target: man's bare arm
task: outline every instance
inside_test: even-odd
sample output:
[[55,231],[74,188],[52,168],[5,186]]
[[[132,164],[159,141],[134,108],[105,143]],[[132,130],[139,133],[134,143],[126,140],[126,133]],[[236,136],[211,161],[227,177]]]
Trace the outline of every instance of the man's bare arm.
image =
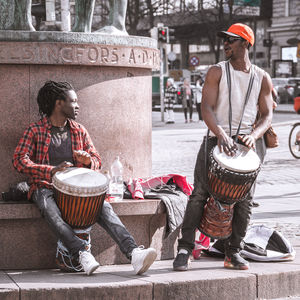
[[261,90],[259,96],[258,102],[259,114],[259,118],[253,131],[250,135],[250,139],[254,140],[253,143],[264,134],[271,124],[273,113],[273,109],[272,88],[273,88],[272,83],[270,76],[266,73],[262,81]]
[[217,66],[212,66],[208,71],[204,84],[202,97],[201,110],[203,115],[203,119],[210,130],[217,136],[219,133],[220,129],[218,126],[216,118],[214,113],[214,109],[217,103],[219,88],[219,83],[221,78],[222,72],[221,68]]

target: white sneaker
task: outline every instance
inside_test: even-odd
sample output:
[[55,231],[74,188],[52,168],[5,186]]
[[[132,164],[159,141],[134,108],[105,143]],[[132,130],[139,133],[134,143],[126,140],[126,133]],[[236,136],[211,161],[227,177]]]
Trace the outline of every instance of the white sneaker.
[[152,248],[144,249],[144,246],[138,246],[140,247],[133,249],[132,254],[131,263],[134,269],[135,273],[139,275],[147,271],[154,261],[156,259],[157,255],[156,250]]
[[99,266],[99,264],[91,253],[87,251],[80,251],[79,254],[79,262],[83,268],[86,274],[89,275],[93,273]]

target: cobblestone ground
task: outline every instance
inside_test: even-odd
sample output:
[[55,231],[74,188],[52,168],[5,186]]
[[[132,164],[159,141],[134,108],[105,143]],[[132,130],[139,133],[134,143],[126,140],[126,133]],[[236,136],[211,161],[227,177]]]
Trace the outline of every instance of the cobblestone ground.
[[[269,221],[264,221],[263,224],[268,227],[271,228],[272,228],[280,232],[285,237],[292,242],[293,245],[299,245],[300,237],[300,224],[275,222]],[[260,221],[253,221],[249,224],[262,224],[262,222]]]
[[[152,135],[152,175],[159,175],[169,173],[179,173],[186,176],[191,183],[193,182],[193,173],[197,154],[203,138],[206,133],[205,124],[196,122],[184,125],[183,118],[180,113],[175,114],[179,120],[177,125],[165,125],[158,121],[159,113],[155,111],[154,124]],[[273,185],[275,180],[276,184],[297,183],[300,176],[300,160],[295,159],[290,153],[288,147],[288,135],[294,120],[277,123],[273,123],[279,138],[280,144],[278,148],[270,149],[269,148],[261,171],[258,177],[258,184],[268,184]],[[300,118],[296,115],[293,115],[285,114],[285,120]]]
[[152,149],[152,175],[160,175],[170,173],[176,173],[187,176],[189,182],[193,183],[193,175],[196,158],[204,133],[204,130],[194,129],[187,130],[166,130],[153,132]]
[[278,185],[290,183],[299,183],[300,175],[300,160],[293,157],[289,151],[288,146],[288,136],[291,126],[294,122],[293,121],[282,125],[273,125],[279,137],[280,144],[278,148],[269,149],[267,153],[266,158],[261,171],[259,175],[258,182],[260,184],[278,184]]
[[[261,223],[278,230],[284,234],[287,238],[294,240],[300,243],[300,184],[299,180],[300,176],[300,160],[295,159],[290,153],[288,147],[288,135],[292,124],[300,117],[295,114],[281,114],[277,116],[275,113],[273,121],[274,127],[279,137],[280,146],[277,148],[269,149],[257,181],[256,196],[261,206],[253,210],[254,219],[252,223]],[[176,125],[165,125],[159,121],[160,116],[158,112],[153,117],[152,150],[152,175],[158,175],[176,173],[186,176],[189,182],[193,184],[193,173],[197,154],[202,140],[206,133],[206,130],[203,122],[197,123],[184,124],[183,115],[179,113],[176,114],[177,120]]]

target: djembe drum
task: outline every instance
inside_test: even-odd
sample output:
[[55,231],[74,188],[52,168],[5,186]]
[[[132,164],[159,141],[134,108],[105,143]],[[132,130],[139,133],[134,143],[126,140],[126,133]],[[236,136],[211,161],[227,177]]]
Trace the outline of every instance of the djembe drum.
[[221,153],[218,146],[215,146],[210,153],[209,157],[208,178],[208,189],[210,194],[210,198],[204,207],[204,209],[199,228],[202,233],[210,237],[218,239],[224,239],[230,237],[232,230],[232,221],[235,204],[246,199],[255,180],[260,170],[261,163],[257,154],[251,149],[239,144],[237,144],[238,149],[235,155],[231,157],[224,152]]
[[[64,171],[55,173],[53,180],[54,193],[56,202],[61,212],[63,220],[71,226],[77,236],[85,241],[87,250],[90,250],[90,236],[91,226],[96,223],[98,216],[101,211],[108,187],[108,181],[107,177],[100,173],[86,168],[69,168]],[[59,268],[65,271],[81,271],[82,269],[77,259],[72,257],[61,241],[59,240],[58,242],[56,258],[56,262]]]

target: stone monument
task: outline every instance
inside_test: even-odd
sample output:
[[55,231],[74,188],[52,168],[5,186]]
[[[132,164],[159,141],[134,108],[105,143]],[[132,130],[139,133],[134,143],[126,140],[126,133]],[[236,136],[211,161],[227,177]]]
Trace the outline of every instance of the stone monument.
[[10,1],[0,0],[0,29],[18,30],[22,30],[35,31],[35,30],[32,24],[31,12],[31,8],[32,0],[15,0],[10,3]]
[[[0,192],[7,191],[9,187],[25,179],[14,170],[11,162],[14,150],[20,138],[30,122],[35,122],[40,118],[36,100],[39,89],[47,80],[68,81],[73,85],[78,95],[80,110],[78,121],[86,127],[92,138],[94,143],[102,158],[102,170],[108,170],[116,155],[120,156],[124,169],[124,177],[151,177],[152,85],[152,69],[159,69],[159,53],[157,47],[157,41],[146,37],[128,36],[125,29],[125,14],[127,1],[110,0],[113,9],[110,15],[110,23],[99,32],[89,33],[95,0],[76,1],[77,17],[73,30],[82,32],[59,32],[35,31],[31,23],[30,8],[31,0],[18,0],[12,1],[0,0],[0,128],[0,149],[1,165]],[[0,232],[0,263],[1,269],[40,268],[55,267],[56,238],[51,234],[47,225],[33,204],[7,204],[1,203]],[[141,243],[148,245],[152,239],[163,227],[156,217],[156,209],[153,217],[149,215],[145,224],[145,216],[123,216],[123,221],[134,235],[138,235]],[[119,263],[122,256],[114,243],[103,231],[95,229],[92,233],[94,254],[103,263]],[[86,10],[79,15],[83,4]],[[160,214],[159,220],[164,220]]]
[[[127,4],[127,0],[109,0],[109,4],[110,10],[108,22],[107,26],[100,29],[97,31],[105,34],[122,35],[128,35],[125,26],[126,12]],[[92,19],[95,2],[95,0],[76,0],[75,5],[75,24],[71,31],[78,32],[91,32]]]
[[[16,0],[13,15],[5,0],[0,0],[0,26],[15,30],[0,30],[0,89],[2,94],[0,100],[1,109],[0,116],[1,128],[0,137],[1,141],[0,150],[2,165],[2,175],[0,181],[0,191],[5,191],[13,184],[23,179],[12,167],[11,160],[15,146],[29,122],[37,121],[39,117],[36,100],[38,90],[46,80],[69,81],[75,88],[78,94],[81,105],[81,110],[78,121],[85,125],[91,135],[103,161],[103,169],[108,169],[116,155],[120,155],[125,170],[125,178],[134,177],[143,177],[151,175],[151,84],[151,71],[159,67],[159,56],[156,40],[146,37],[126,36],[125,23],[125,15],[127,0],[120,1],[114,0],[109,1],[112,6],[109,25],[94,33],[33,31],[30,12],[31,0]],[[95,0],[76,0],[77,17],[75,27],[81,31],[87,31],[90,27],[94,4]],[[85,12],[84,17],[79,15],[79,10]]]

